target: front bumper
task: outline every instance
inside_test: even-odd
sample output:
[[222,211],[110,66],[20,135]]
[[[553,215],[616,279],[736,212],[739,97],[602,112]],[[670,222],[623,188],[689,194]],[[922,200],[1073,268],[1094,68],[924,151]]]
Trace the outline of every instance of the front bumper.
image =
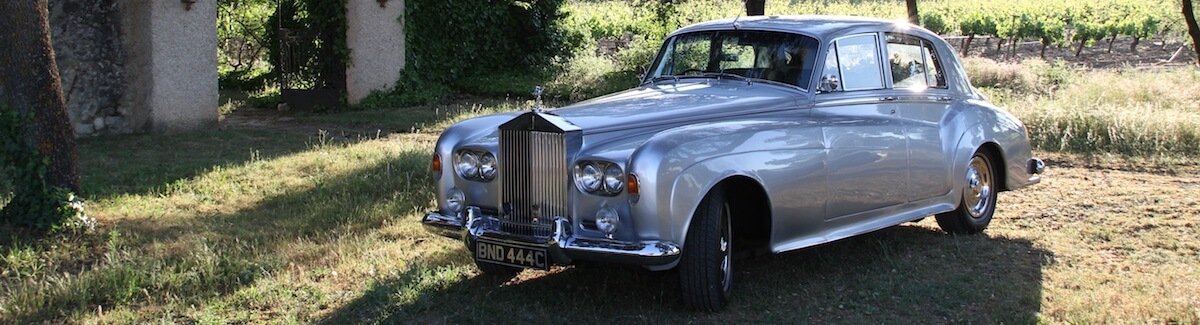
[[430,212],[423,218],[422,222],[426,229],[436,234],[463,240],[469,249],[474,249],[477,238],[484,237],[493,240],[545,247],[552,264],[561,265],[571,264],[574,259],[637,265],[649,267],[663,266],[675,263],[681,255],[682,249],[675,243],[663,241],[631,242],[608,239],[579,238],[572,235],[570,222],[564,218],[555,218],[555,231],[550,237],[542,238],[510,234],[500,230],[498,217],[483,214],[478,207],[467,207],[465,218],[460,215],[449,215],[434,211]]

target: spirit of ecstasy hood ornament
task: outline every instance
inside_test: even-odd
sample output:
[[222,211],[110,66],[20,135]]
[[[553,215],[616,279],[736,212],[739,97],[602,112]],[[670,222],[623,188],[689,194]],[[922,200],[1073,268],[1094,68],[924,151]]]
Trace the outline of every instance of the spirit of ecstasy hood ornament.
[[535,97],[535,102],[531,112],[539,113],[543,113],[542,100],[541,96],[544,89],[542,86],[535,86],[533,93]]

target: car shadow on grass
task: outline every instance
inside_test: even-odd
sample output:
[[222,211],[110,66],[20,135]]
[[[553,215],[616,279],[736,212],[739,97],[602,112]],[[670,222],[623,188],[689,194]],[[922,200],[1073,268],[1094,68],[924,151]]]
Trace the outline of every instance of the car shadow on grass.
[[[607,267],[560,267],[547,272],[525,271],[512,281],[471,273],[460,274],[455,280],[419,290],[416,299],[398,299],[388,294],[408,290],[425,276],[418,270],[376,282],[367,294],[330,315],[324,323],[379,321],[384,323],[565,322],[677,323],[681,322],[856,323],[944,323],[948,322],[1035,323],[1042,298],[1042,269],[1054,261],[1054,255],[1021,238],[947,235],[928,222],[918,224],[911,223],[840,241],[798,251],[743,260],[736,263],[734,296],[728,307],[721,313],[691,312],[682,305],[677,271],[653,272],[631,268]],[[442,260],[425,262],[445,268],[455,263]],[[469,262],[458,262],[460,267],[470,269]],[[458,254],[469,254],[464,248]]]

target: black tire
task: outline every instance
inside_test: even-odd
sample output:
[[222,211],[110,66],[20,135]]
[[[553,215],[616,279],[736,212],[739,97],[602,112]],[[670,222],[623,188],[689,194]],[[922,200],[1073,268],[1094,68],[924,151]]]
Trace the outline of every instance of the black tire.
[[721,190],[714,190],[701,201],[694,215],[687,237],[679,266],[684,305],[689,308],[709,312],[719,311],[725,307],[731,295],[733,267],[733,248],[729,206]]
[[485,275],[500,278],[510,279],[514,277],[523,270],[520,268],[485,262],[476,261],[475,263],[478,269]]
[[994,168],[992,156],[981,149],[974,154],[966,167],[965,177],[958,207],[952,211],[936,215],[937,224],[945,231],[952,234],[977,234],[983,231],[989,225],[995,210],[998,188],[996,184],[997,172]]

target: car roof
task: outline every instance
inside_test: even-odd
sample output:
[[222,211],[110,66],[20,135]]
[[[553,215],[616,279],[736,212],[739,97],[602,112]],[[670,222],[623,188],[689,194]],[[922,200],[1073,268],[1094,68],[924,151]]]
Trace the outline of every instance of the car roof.
[[826,40],[850,33],[878,31],[916,31],[926,37],[934,35],[923,28],[905,22],[877,18],[854,16],[800,15],[780,15],[778,16],[749,16],[708,21],[695,24],[682,28],[674,32],[672,36],[683,33],[712,30],[757,30],[791,32],[804,34],[815,37],[821,40]]

